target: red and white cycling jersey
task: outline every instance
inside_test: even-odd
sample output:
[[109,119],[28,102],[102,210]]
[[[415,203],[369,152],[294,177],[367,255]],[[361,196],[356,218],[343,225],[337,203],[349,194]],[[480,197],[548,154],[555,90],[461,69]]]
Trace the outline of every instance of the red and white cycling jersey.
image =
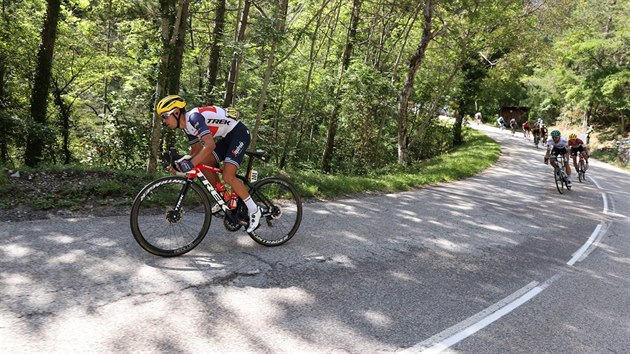
[[235,128],[239,121],[235,119],[227,117],[225,109],[217,106],[207,106],[192,109],[186,113],[186,127],[183,129],[189,138],[189,143],[192,144],[196,143],[201,137],[208,134],[212,134],[213,137],[224,137]]
[[574,139],[570,139],[568,142],[568,146],[571,148],[586,147],[585,143],[580,139],[578,138]]

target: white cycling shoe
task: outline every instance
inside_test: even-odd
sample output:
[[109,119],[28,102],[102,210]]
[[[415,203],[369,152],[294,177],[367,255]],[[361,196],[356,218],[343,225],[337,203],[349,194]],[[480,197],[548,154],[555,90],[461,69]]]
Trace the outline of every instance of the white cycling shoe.
[[250,214],[250,219],[248,228],[247,228],[246,232],[249,233],[253,232],[259,225],[262,212],[259,206],[256,211],[252,214]]

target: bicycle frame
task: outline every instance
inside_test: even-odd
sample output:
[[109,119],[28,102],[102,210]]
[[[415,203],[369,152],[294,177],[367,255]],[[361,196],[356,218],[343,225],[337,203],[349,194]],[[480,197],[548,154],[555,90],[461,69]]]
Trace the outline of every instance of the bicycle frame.
[[[233,222],[238,222],[238,221],[231,211],[227,201],[225,201],[221,195],[205,176],[202,171],[208,171],[219,174],[223,174],[223,169],[203,164],[198,164],[189,171],[184,173],[179,172],[175,175],[185,176],[187,178],[187,182],[180,192],[175,209],[179,209],[182,200],[188,190],[190,183],[194,183],[194,179],[199,179],[210,194],[221,208],[225,215]],[[250,176],[252,170],[254,157],[257,157],[264,161],[266,158],[266,153],[262,152],[247,152],[248,156],[248,162],[246,172],[246,176]],[[241,180],[248,189],[248,190],[252,190],[253,186],[248,179],[244,176],[236,174],[236,177]]]
[[565,156],[564,154],[560,155],[556,155],[554,159],[551,159],[555,161],[555,165],[554,168],[560,168],[566,175],[566,171],[565,164],[569,162],[568,161]]
[[202,171],[208,171],[220,174],[224,171],[222,169],[202,164],[199,164],[189,171],[184,174],[188,180],[186,184],[180,193],[178,201],[176,208],[179,208],[179,205],[181,198],[182,200],[187,191],[189,183],[193,183],[196,178],[200,180],[210,194],[221,207],[221,209],[225,212],[230,210],[226,202],[216,189],[209,181],[205,176]]

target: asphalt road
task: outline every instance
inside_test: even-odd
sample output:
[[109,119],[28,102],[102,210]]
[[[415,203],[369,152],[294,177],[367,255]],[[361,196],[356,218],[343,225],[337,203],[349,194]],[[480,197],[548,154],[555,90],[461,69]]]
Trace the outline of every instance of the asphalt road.
[[287,245],[268,249],[253,242],[244,232],[227,233],[216,218],[206,239],[191,253],[177,258],[159,258],[146,253],[133,241],[127,217],[64,219],[0,224],[0,353],[110,353],[114,352],[193,353],[228,352],[275,353],[315,352],[320,353],[458,352],[467,353],[628,353],[630,348],[630,174],[592,159],[587,183],[576,182],[572,191],[558,195],[550,168],[542,163],[543,151],[526,140],[492,128],[481,127],[501,144],[503,153],[496,165],[471,179],[395,194],[379,194],[306,204],[301,230]]

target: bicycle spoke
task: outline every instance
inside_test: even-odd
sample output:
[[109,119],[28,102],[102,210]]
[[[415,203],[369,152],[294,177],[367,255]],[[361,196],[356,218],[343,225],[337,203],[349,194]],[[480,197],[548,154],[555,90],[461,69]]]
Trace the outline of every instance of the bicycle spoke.
[[266,246],[276,246],[284,243],[290,239],[298,229],[301,222],[302,214],[302,205],[301,200],[295,188],[286,181],[280,178],[268,178],[255,185],[252,192],[252,196],[256,202],[263,210],[260,225],[250,236],[257,242]]
[[205,193],[198,185],[191,183],[184,196],[178,209],[174,207],[186,183],[186,179],[179,177],[167,177],[153,182],[143,189],[136,198],[132,207],[131,220],[132,231],[137,242],[146,250],[151,253],[162,256],[175,256],[183,254],[194,248],[204,237],[210,225],[211,220],[210,205]]

